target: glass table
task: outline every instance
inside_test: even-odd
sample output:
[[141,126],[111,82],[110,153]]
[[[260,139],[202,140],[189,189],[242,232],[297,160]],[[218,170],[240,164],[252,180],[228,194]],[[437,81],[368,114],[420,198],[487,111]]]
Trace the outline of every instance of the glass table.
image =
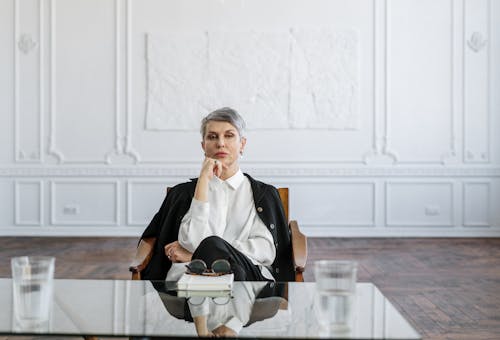
[[[358,283],[353,306],[353,317],[350,329],[339,333],[319,327],[315,311],[315,283],[283,283],[235,282],[230,297],[223,291],[203,297],[182,297],[175,289],[175,282],[111,280],[55,280],[51,315],[49,325],[44,329],[30,329],[18,324],[13,316],[12,279],[0,279],[0,304],[2,308],[0,315],[0,334],[5,335],[97,336],[106,337],[145,337],[186,338],[197,337],[191,314],[192,308],[191,301],[196,302],[196,308],[202,304],[211,304],[209,318],[235,316],[237,320],[241,320],[241,329],[238,329],[238,338],[281,338],[286,339],[305,338],[400,339],[420,339],[420,336],[383,295],[376,286],[370,283]],[[208,320],[215,324],[220,321]]]

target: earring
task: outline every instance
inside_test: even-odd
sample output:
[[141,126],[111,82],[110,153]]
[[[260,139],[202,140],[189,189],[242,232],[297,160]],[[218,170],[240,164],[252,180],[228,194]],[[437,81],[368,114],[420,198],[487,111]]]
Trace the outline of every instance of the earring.
[[240,158],[243,158],[243,150],[240,150]]

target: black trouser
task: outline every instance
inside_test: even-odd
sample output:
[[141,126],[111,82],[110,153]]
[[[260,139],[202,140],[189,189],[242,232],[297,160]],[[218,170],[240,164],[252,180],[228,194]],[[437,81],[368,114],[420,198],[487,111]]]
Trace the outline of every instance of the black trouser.
[[235,281],[270,281],[263,276],[259,267],[251,262],[249,258],[235,248],[225,240],[217,236],[211,236],[204,239],[196,249],[192,255],[192,259],[200,259],[204,261],[210,269],[211,264],[216,260],[221,259],[225,259],[229,261],[233,272]]

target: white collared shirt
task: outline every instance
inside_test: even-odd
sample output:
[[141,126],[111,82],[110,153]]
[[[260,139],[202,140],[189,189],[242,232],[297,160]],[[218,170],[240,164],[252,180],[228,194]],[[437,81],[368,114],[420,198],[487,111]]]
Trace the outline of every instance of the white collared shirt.
[[[190,208],[181,221],[178,238],[180,245],[192,253],[204,238],[211,236],[219,236],[245,255],[256,265],[261,265],[263,275],[267,278],[273,279],[266,266],[270,266],[274,261],[276,253],[272,235],[257,214],[250,182],[239,169],[236,174],[224,181],[215,176],[209,183],[208,202],[199,201],[193,198]],[[174,263],[167,275],[167,280],[177,280],[185,270],[185,264]]]

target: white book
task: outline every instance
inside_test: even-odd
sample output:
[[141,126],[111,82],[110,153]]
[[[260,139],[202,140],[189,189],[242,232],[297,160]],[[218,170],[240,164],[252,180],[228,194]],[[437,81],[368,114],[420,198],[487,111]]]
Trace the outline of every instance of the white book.
[[214,297],[212,298],[221,297],[231,297],[232,291],[230,290],[178,290],[177,292],[177,296],[180,297],[184,297],[188,298],[193,297]]
[[234,273],[217,276],[195,275],[184,273],[183,274],[177,283],[177,290],[188,290],[211,291],[217,291],[232,290],[233,283],[234,279]]

